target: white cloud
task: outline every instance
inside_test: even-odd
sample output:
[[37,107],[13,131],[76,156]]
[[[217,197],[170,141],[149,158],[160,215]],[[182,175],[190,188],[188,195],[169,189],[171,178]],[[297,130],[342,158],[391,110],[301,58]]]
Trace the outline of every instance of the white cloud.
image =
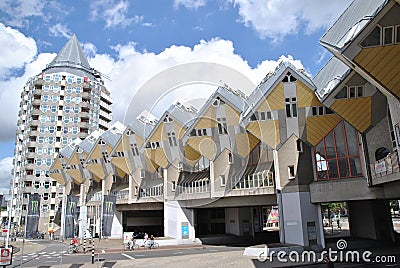
[[2,194],[8,195],[8,190],[10,189],[11,171],[13,167],[12,164],[13,157],[5,157],[7,158],[0,159],[0,193],[4,193]]
[[[139,52],[135,47],[135,42],[115,46],[114,50],[119,53],[116,59],[106,54],[97,54],[95,45],[88,43],[83,44],[84,49],[89,56],[88,60],[93,68],[108,76],[111,80],[105,80],[106,86],[110,91],[115,104],[113,108],[113,120],[123,120],[125,111],[136,91],[149,79],[160,72],[170,67],[185,63],[196,62],[209,62],[221,64],[231,67],[248,77],[254,84],[258,84],[265,75],[276,67],[280,59],[266,60],[262,62],[255,68],[251,68],[245,60],[234,51],[234,45],[231,41],[216,38],[208,41],[202,40],[193,47],[179,46],[174,45],[165,49],[158,54],[150,52]],[[5,141],[13,140],[15,136],[16,124],[21,91],[28,78],[39,73],[48,63],[52,61],[56,54],[42,53],[35,58],[31,56],[31,61],[22,61],[21,65],[25,64],[24,74],[19,77],[14,77],[4,81],[0,81],[0,104],[0,123],[2,127],[0,134],[0,140]],[[304,68],[299,60],[295,60],[290,56],[282,56],[281,59],[286,58],[290,60],[299,68]],[[5,61],[0,64],[0,69],[6,70],[13,67],[6,64],[13,61]],[[13,47],[16,42],[10,34],[5,43],[14,42],[9,47]],[[4,57],[15,57],[15,51],[8,50]],[[152,93],[149,91],[149,98],[153,98]],[[24,54],[23,50],[17,54]],[[25,50],[31,51],[26,47]],[[0,34],[4,38],[4,34]]]
[[[260,63],[256,68],[252,69],[242,57],[234,52],[234,47],[232,42],[228,40],[218,39],[213,39],[209,41],[202,40],[192,48],[184,46],[172,46],[157,54],[149,52],[138,52],[135,48],[135,43],[132,42],[125,45],[120,45],[113,48],[120,54],[117,60],[112,59],[109,55],[96,55],[96,57],[89,59],[91,66],[110,77],[111,81],[105,80],[106,86],[110,91],[115,103],[113,107],[113,119],[123,121],[126,110],[129,105],[132,98],[138,89],[149,79],[160,72],[170,67],[185,63],[196,62],[209,62],[221,64],[231,67],[248,77],[254,84],[258,84],[267,73],[275,69],[279,61],[285,59],[292,61],[295,66],[299,68],[304,68],[299,60],[295,60],[290,56],[282,56],[277,60],[266,60]],[[159,96],[152,96],[152,92],[149,92],[149,99],[159,98]]]
[[239,9],[240,21],[248,27],[251,27],[257,31],[261,38],[269,38],[276,42],[278,42],[287,35],[298,33],[301,30],[309,34],[314,32],[319,29],[329,27],[338,17],[350,3],[348,0],[339,0],[335,1],[327,0],[322,0],[318,1],[310,0],[299,1],[295,0],[227,0]]
[[[5,13],[7,18],[0,18],[0,21],[6,22],[8,26],[9,25],[15,27],[29,27],[31,23],[30,20],[33,17],[41,17],[42,20],[46,22],[53,18],[57,18],[60,16],[68,14],[72,8],[71,6],[62,6],[59,2],[55,1],[39,0],[2,0],[0,3],[0,9]],[[56,16],[53,14],[57,14]]]
[[132,24],[136,24],[143,21],[143,16],[136,15],[132,17],[128,17],[129,1],[100,0],[91,2],[90,9],[91,20],[97,20],[102,17],[106,23],[105,28],[113,28],[118,26],[125,27]]
[[96,55],[97,49],[95,45],[89,42],[85,42],[87,43],[81,43],[82,48],[84,53],[87,57],[94,57]]
[[206,0],[174,0],[174,8],[178,9],[180,5],[181,5],[188,9],[196,10],[200,7],[202,7],[206,5]]
[[60,24],[62,23],[58,23],[54,25],[53,24],[50,28],[49,26],[49,31],[50,35],[58,37],[64,37],[68,38],[72,35],[71,30],[65,25]]
[[[37,57],[37,47],[34,39],[25,36],[17,30],[7,27],[0,23],[0,43],[2,44],[2,48],[0,51],[0,77],[4,78],[0,80],[0,104],[0,124],[2,128],[0,132],[0,141],[6,141],[13,140],[15,135],[20,97],[22,89],[29,77],[37,74],[54,58],[55,54],[41,54]],[[14,69],[23,69],[24,72],[22,76],[18,77],[10,77]]]
[[0,2],[0,9],[12,18],[11,21],[8,21],[8,24],[12,26],[22,26],[28,23],[27,17],[39,16],[43,16],[43,11],[45,4],[45,2],[41,0],[33,0],[29,1],[23,0],[4,0]]
[[[287,59],[293,62],[296,67],[303,68],[301,62],[289,56],[282,56],[277,60],[266,60],[262,62],[255,68],[251,68],[245,60],[234,51],[234,45],[231,41],[216,38],[208,41],[201,40],[194,48],[183,46],[172,46],[165,49],[159,54],[137,51],[133,41],[123,45],[114,46],[114,50],[118,52],[117,60],[106,54],[96,54],[96,47],[90,43],[84,44],[84,49],[94,55],[89,61],[92,67],[110,77],[112,80],[105,80],[106,87],[109,89],[114,100],[113,115],[114,121],[118,120],[123,121],[127,107],[135,93],[147,80],[170,67],[185,63],[196,62],[208,62],[222,64],[234,69],[248,77],[254,84],[258,84],[268,72],[274,70],[280,60]],[[8,49],[0,50],[3,54],[1,58],[12,59],[14,60],[0,61],[0,70],[6,71],[17,66],[24,66],[24,73],[19,77],[12,77],[0,82],[0,104],[0,124],[2,128],[0,135],[0,141],[9,141],[15,139],[16,124],[21,92],[29,77],[36,75],[50,62],[54,59],[56,53],[42,53],[34,57],[36,49],[34,40],[27,38],[17,31],[12,29],[7,29],[0,23],[0,36],[2,43],[7,44],[4,48],[17,47],[12,50]],[[0,160],[0,192],[4,181],[9,182],[10,176],[10,158]],[[25,55],[24,60],[15,61],[15,55]],[[149,100],[157,98],[152,92],[148,92]],[[4,184],[7,189],[8,185]]]
[[2,48],[0,50],[0,77],[6,77],[14,69],[18,69],[24,67],[25,64],[31,61],[35,56],[37,52],[36,42],[31,38],[25,36],[17,30],[5,26],[4,24],[0,23],[0,44],[2,44]]

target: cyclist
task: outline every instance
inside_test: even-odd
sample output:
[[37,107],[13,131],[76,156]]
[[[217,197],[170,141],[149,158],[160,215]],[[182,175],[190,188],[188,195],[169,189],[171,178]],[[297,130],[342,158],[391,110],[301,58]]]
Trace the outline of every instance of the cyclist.
[[79,242],[76,237],[75,235],[72,241],[72,245],[76,246],[80,243]]
[[148,248],[150,249],[154,247],[154,237],[155,236],[151,235],[148,241]]

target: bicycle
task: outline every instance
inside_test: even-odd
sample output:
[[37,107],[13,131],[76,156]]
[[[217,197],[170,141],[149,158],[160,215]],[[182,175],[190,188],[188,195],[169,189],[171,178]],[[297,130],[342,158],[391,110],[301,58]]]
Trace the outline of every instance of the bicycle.
[[152,249],[159,248],[159,244],[153,240],[148,240],[144,243],[144,247],[148,249]]
[[136,242],[136,240],[133,240],[132,243],[126,242],[128,243],[124,243],[124,250],[134,250],[139,248],[139,246]]
[[85,252],[82,244],[71,244],[73,245],[69,245],[68,249],[68,253],[70,254],[75,253],[83,253]]

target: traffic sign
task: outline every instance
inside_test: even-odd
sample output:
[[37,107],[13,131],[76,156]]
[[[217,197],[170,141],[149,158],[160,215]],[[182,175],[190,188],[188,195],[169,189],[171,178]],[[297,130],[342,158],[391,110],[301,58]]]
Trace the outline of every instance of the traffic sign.
[[0,248],[0,265],[6,266],[7,265],[11,265],[12,260],[12,256],[13,248],[11,247],[2,247],[4,248]]

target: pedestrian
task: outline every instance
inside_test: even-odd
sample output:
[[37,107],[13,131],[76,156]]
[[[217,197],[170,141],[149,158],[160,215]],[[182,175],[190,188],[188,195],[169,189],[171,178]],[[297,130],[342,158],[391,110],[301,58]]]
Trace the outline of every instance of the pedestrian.
[[145,232],[144,236],[144,240],[147,241],[148,239],[149,238],[147,233]]
[[337,221],[337,226],[340,231],[341,229],[340,218],[338,218]]

